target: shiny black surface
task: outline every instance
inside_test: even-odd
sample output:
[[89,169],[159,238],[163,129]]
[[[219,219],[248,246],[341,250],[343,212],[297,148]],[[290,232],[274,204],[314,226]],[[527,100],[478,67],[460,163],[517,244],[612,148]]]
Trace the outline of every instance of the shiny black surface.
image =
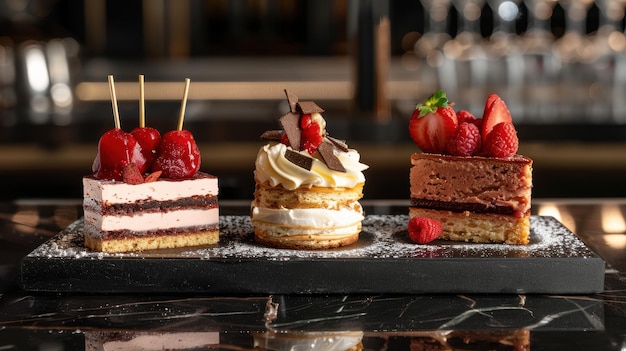
[[338,249],[313,251],[277,249],[255,243],[253,229],[248,216],[220,216],[220,243],[198,247],[111,254],[94,252],[84,247],[83,220],[77,221],[25,257],[21,265],[21,285],[26,291],[73,292],[93,292],[96,287],[98,292],[123,293],[152,292],[198,292],[228,294],[254,293],[277,294],[334,293],[538,293],[567,294],[599,292],[603,290],[605,263],[552,216],[532,216],[530,220],[530,243],[526,245],[482,244],[457,243],[441,240],[418,246],[409,239],[407,231],[408,215],[366,215],[358,242]]
[[[0,349],[77,350],[86,349],[85,338],[144,331],[163,341],[185,332],[211,340],[204,349],[244,350],[253,349],[255,344],[276,342],[276,334],[291,337],[292,342],[315,337],[318,342],[323,335],[337,336],[339,332],[358,332],[365,350],[409,350],[411,343],[426,336],[434,337],[447,336],[452,343],[454,333],[469,332],[465,340],[485,338],[485,333],[503,340],[522,330],[528,332],[529,350],[591,349],[598,350],[622,350],[626,342],[626,239],[624,223],[626,200],[577,200],[559,201],[535,200],[534,214],[555,215],[607,262],[605,289],[602,293],[579,295],[516,294],[397,294],[239,295],[225,296],[201,293],[179,294],[109,294],[97,292],[86,294],[54,293],[28,293],[18,287],[18,267],[20,259],[81,216],[80,201],[51,202],[27,201],[1,204],[0,261]],[[372,214],[405,214],[406,201],[365,201],[365,210]],[[245,215],[246,202],[224,202],[220,204],[224,214]]]

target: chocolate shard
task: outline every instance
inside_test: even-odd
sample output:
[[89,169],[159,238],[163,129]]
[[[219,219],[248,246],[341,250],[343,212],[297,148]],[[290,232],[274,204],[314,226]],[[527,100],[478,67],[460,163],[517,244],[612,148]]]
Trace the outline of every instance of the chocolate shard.
[[282,136],[284,132],[281,130],[271,130],[264,132],[260,137],[260,139],[268,141],[280,141]]
[[286,134],[292,148],[297,151],[300,151],[301,136],[301,132],[299,124],[300,115],[295,113],[290,112],[280,118],[280,122],[284,131]]
[[311,170],[313,163],[313,158],[305,156],[298,152],[296,152],[292,150],[287,149],[285,153],[285,158],[294,164],[300,167],[309,171]]
[[297,111],[296,106],[298,102],[298,97],[294,94],[285,89],[284,91],[288,101],[290,107],[290,111],[294,113],[298,112]]
[[302,101],[297,103],[297,111],[303,114],[309,114],[317,112],[320,113],[325,111],[314,102],[312,101]]
[[326,138],[334,145],[339,149],[344,152],[348,152],[349,150],[349,148],[346,142],[347,141],[337,139],[329,136],[327,134]]
[[333,144],[325,140],[319,145],[317,150],[322,157],[328,168],[340,172],[346,172],[346,170],[339,159],[338,159],[334,153],[335,148]]

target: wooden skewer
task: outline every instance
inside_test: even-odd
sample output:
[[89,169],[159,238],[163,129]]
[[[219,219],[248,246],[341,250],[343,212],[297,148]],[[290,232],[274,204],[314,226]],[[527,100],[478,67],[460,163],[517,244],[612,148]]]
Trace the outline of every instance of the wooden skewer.
[[120,120],[119,115],[118,106],[115,89],[113,75],[109,75],[108,78],[109,85],[113,111],[114,116],[115,126],[116,129],[120,129]]
[[178,125],[177,130],[180,131],[182,130],[183,123],[188,95],[189,90],[190,80],[191,79],[187,78],[185,80],[185,88],[179,116]]
[[144,129],[145,125],[145,96],[144,79],[144,75],[139,75],[139,100],[140,104],[139,109],[139,127]]

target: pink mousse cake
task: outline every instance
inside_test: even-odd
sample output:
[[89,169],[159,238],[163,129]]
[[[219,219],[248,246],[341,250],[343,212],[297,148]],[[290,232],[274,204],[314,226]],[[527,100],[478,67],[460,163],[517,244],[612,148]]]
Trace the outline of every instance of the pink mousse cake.
[[218,180],[215,176],[199,172],[190,179],[172,179],[162,178],[156,181],[138,184],[130,184],[113,180],[99,180],[91,176],[83,177],[84,194],[85,245],[97,251],[118,252],[211,244],[218,242],[219,209],[218,204]]

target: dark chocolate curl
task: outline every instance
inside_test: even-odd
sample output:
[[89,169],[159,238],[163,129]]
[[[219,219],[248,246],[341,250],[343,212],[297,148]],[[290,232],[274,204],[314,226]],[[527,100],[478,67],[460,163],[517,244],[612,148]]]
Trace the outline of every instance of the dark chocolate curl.
[[294,164],[308,171],[310,171],[312,167],[313,162],[313,158],[309,157],[306,156],[292,150],[287,149],[285,153],[285,158]]
[[347,143],[343,140],[341,140],[331,137],[327,135],[326,138],[334,145],[339,149],[344,152],[348,152],[349,150]]
[[298,97],[294,94],[285,89],[285,94],[287,98],[290,107],[290,111],[294,113],[297,112],[296,107],[296,106],[298,102]]
[[322,157],[328,168],[340,172],[346,172],[346,170],[339,159],[338,159],[334,153],[334,145],[326,140],[319,145],[317,150]]
[[320,113],[325,111],[314,102],[312,101],[302,101],[297,103],[297,111],[303,114],[311,114],[316,112]]
[[287,114],[280,118],[280,122],[284,131],[286,134],[291,146],[293,150],[300,151],[301,136],[301,132],[299,124],[300,115],[292,112],[287,113]]
[[261,140],[272,141],[281,141],[281,138],[284,133],[282,130],[271,130],[264,132],[260,137]]

